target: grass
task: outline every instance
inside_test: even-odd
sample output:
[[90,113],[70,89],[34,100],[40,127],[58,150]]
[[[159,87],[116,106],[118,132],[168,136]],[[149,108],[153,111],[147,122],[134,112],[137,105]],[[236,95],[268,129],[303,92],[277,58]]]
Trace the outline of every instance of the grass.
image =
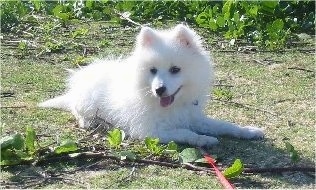
[[[205,111],[209,116],[234,122],[243,125],[256,125],[264,129],[266,133],[266,139],[258,141],[251,141],[241,140],[225,137],[220,137],[220,144],[211,148],[210,152],[218,157],[222,166],[228,166],[238,157],[248,166],[259,167],[281,167],[293,165],[289,155],[286,151],[284,141],[290,142],[298,151],[301,158],[297,165],[315,166],[315,156],[314,145],[315,141],[314,128],[315,124],[314,95],[315,85],[314,58],[313,54],[299,52],[294,49],[283,53],[268,52],[250,53],[218,51],[219,47],[213,44],[217,39],[208,39],[209,35],[204,31],[200,31],[207,41],[214,57],[216,74],[215,91],[211,100]],[[43,144],[49,144],[55,140],[70,137],[77,139],[86,133],[73,126],[77,123],[69,113],[54,110],[40,109],[36,107],[37,103],[61,93],[65,87],[64,79],[67,75],[65,68],[74,68],[81,64],[86,64],[87,60],[112,54],[116,55],[127,54],[131,51],[135,34],[140,30],[136,27],[123,28],[109,23],[99,22],[73,22],[64,27],[50,20],[42,20],[23,33],[23,25],[10,33],[3,33],[1,52],[1,93],[12,92],[14,96],[1,98],[1,108],[2,136],[17,132],[23,132],[26,126],[34,126]],[[41,188],[179,188],[221,188],[215,176],[183,169],[172,169],[159,166],[147,165],[135,166],[135,170],[130,176],[133,166],[106,161],[95,167],[69,174],[69,179],[45,181],[40,177],[35,180],[19,177],[18,173],[30,175],[39,170],[56,171],[66,171],[77,168],[88,163],[73,161],[71,162],[62,162],[43,167],[17,166],[10,168],[1,168],[2,179],[4,188],[16,188],[23,187],[36,188],[39,181]],[[231,180],[239,188],[315,188],[315,177],[301,172],[294,173],[243,175]],[[28,48],[19,49],[19,40],[26,40]],[[4,108],[11,105],[16,108]],[[78,62],[81,56],[85,58]]]

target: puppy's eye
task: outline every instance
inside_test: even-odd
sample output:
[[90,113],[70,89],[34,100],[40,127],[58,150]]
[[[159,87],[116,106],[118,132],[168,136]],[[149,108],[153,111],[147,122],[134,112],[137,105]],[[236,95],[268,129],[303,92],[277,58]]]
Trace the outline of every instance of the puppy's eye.
[[152,74],[156,74],[157,73],[157,69],[154,67],[150,69],[150,71]]
[[170,68],[169,71],[171,74],[175,74],[179,72],[180,72],[181,69],[179,67],[175,66],[174,66]]

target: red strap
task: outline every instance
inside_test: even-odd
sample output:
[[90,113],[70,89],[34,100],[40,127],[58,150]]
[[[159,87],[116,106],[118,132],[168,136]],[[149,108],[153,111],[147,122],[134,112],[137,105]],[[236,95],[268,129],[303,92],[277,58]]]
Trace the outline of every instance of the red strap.
[[235,189],[235,188],[225,177],[218,169],[215,164],[215,160],[209,155],[204,152],[206,151],[201,151],[204,153],[204,157],[211,166],[212,167],[214,168],[215,172],[215,173],[217,176],[220,182],[224,187],[226,189]]

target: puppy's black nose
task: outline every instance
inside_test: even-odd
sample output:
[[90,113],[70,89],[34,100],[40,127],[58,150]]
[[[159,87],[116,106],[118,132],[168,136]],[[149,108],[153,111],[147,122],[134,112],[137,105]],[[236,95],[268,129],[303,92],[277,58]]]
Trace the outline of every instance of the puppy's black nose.
[[163,87],[160,87],[156,89],[156,93],[158,96],[162,96],[162,94],[166,91],[166,87],[165,86],[161,86]]

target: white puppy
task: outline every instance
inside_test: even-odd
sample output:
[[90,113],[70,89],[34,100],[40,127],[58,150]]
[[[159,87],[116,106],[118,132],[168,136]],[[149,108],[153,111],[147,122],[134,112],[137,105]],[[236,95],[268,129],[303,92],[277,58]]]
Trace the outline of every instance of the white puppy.
[[210,146],[219,142],[214,136],[223,135],[230,135],[235,137],[248,139],[262,138],[264,134],[262,129],[251,127],[242,127],[226,122],[207,118],[203,112],[211,87],[213,79],[213,71],[208,53],[202,47],[200,38],[194,31],[183,25],[177,25],[174,29],[159,31],[144,26],[137,38],[136,46],[132,54],[127,59],[111,60],[98,60],[86,67],[72,73],[68,80],[68,89],[65,94],[39,104],[43,107],[53,107],[70,111],[78,120],[80,126],[86,128],[90,126],[96,115],[110,123],[121,128],[133,138],[158,137],[163,144],[172,141],[199,146]]

